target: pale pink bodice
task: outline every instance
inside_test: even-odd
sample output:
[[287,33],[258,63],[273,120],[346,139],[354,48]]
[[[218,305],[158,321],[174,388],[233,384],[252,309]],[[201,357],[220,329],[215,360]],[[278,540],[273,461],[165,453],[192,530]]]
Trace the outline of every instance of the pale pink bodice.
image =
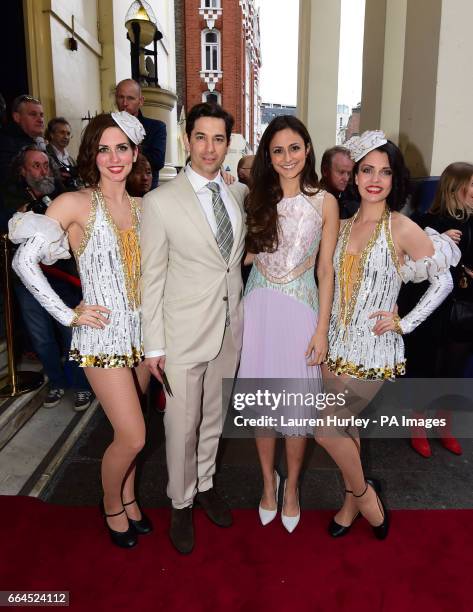
[[321,236],[322,222],[322,205],[325,192],[321,191],[310,197],[300,194],[294,197],[282,199],[277,205],[279,226],[279,240],[278,249],[273,253],[259,253],[255,259],[255,264],[259,271],[269,280],[276,283],[286,283],[298,277],[309,268],[314,266]]

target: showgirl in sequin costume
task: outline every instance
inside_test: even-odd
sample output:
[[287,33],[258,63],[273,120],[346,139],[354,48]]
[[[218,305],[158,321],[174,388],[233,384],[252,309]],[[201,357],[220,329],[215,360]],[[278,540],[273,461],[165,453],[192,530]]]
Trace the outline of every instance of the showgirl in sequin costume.
[[[322,390],[320,364],[326,356],[328,325],[333,293],[333,256],[338,228],[338,206],[333,196],[319,189],[315,166],[315,158],[309,134],[303,124],[296,118],[283,116],[273,120],[264,133],[252,169],[251,190],[247,200],[248,250],[255,254],[253,267],[247,283],[244,301],[244,332],[238,384],[250,378],[288,379],[297,387],[294,392],[306,391],[315,394]],[[291,533],[299,522],[298,480],[303,458],[307,435],[313,435],[313,428],[302,424],[315,415],[302,405],[284,408],[285,417],[297,419],[302,425],[274,427],[285,436],[288,475],[284,485],[282,523]],[[275,437],[265,430],[257,434],[256,443],[263,475],[264,488],[259,510],[260,520],[264,526],[276,517],[280,476],[275,469]],[[313,275],[317,256],[319,292]]]
[[[338,376],[341,388],[353,388],[367,403],[375,395],[383,381],[404,373],[404,349],[402,335],[411,331],[431,314],[451,291],[452,283],[449,266],[460,255],[453,241],[428,228],[425,233],[411,220],[397,212],[404,203],[408,176],[400,150],[378,130],[352,139],[347,144],[355,161],[354,176],[361,200],[359,210],[353,218],[343,223],[334,257],[335,276],[335,291],[329,331],[329,347],[324,376],[327,385],[333,387]],[[327,427],[316,430],[316,440],[326,449],[342,471],[346,492],[344,505],[331,522],[328,532],[335,537],[346,534],[360,513],[369,521],[377,538],[382,540],[387,536],[389,525],[387,510],[379,496],[379,483],[365,480],[359,454],[360,443],[357,431],[343,430],[340,435]],[[396,302],[402,281],[418,282],[429,279],[429,287],[414,309],[400,320],[396,313]],[[349,385],[355,377],[360,383]]]
[[[61,195],[53,202],[44,216],[31,213],[17,213],[10,222],[10,239],[20,244],[13,262],[13,267],[27,287],[44,307],[62,324],[74,326],[70,357],[85,368],[86,375],[114,430],[114,440],[106,450],[102,461],[103,511],[112,542],[120,547],[131,547],[137,543],[137,534],[150,532],[151,525],[136,503],[134,489],[136,455],[145,442],[145,427],[139,397],[148,384],[149,374],[142,361],[139,282],[140,274],[139,226],[141,200],[129,197],[125,189],[126,180],[138,153],[138,145],[144,137],[144,131],[139,121],[126,112],[98,115],[86,127],[79,151],[78,162],[81,177],[89,187],[80,191]],[[80,274],[84,300],[74,311],[68,308],[53,291],[40,269],[39,262],[50,263],[69,256],[69,243],[74,253]]]

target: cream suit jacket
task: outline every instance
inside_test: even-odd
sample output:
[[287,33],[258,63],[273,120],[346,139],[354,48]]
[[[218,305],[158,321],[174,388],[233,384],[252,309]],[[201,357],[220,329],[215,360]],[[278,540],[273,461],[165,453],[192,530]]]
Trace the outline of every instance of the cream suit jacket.
[[164,348],[168,362],[180,364],[206,362],[215,358],[220,350],[225,329],[226,307],[228,299],[231,330],[234,344],[237,350],[241,349],[243,327],[241,261],[244,251],[244,241],[246,230],[243,204],[247,187],[237,182],[226,188],[234,201],[237,217],[234,229],[233,247],[228,264],[222,256],[200,202],[183,170],[175,179],[150,192],[144,197],[141,224],[141,237],[142,275],[141,279],[143,336],[145,352]]

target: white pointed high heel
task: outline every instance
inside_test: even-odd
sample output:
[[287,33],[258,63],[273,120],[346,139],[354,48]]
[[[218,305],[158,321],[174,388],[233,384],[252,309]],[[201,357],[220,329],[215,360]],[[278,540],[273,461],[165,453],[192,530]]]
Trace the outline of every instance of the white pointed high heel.
[[[284,526],[289,533],[292,533],[298,524],[300,520],[300,510],[299,495],[299,491],[297,488],[297,496],[299,512],[296,516],[287,516],[283,514],[283,510],[281,513],[281,519]],[[286,487],[287,479],[284,483],[283,498],[283,507],[284,509],[284,504]]]
[[259,514],[260,520],[263,526],[267,525],[276,517],[277,513],[278,499],[278,495],[280,483],[280,477],[277,471],[274,471],[276,482],[275,495],[276,509],[274,510],[263,509],[260,502],[259,507]]

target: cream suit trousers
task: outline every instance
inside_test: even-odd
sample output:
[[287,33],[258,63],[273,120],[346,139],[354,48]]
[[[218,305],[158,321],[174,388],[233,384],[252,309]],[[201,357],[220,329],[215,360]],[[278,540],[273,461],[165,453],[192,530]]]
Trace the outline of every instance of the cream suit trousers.
[[167,492],[172,501],[173,507],[178,509],[190,506],[197,491],[202,492],[212,488],[219,440],[222,432],[224,413],[227,408],[226,401],[222,403],[222,378],[234,378],[239,358],[239,351],[235,350],[230,327],[225,327],[222,345],[218,355],[209,362],[189,364],[173,364],[166,361],[165,369],[173,395],[168,397],[164,419],[166,442],[166,455],[169,478]]

